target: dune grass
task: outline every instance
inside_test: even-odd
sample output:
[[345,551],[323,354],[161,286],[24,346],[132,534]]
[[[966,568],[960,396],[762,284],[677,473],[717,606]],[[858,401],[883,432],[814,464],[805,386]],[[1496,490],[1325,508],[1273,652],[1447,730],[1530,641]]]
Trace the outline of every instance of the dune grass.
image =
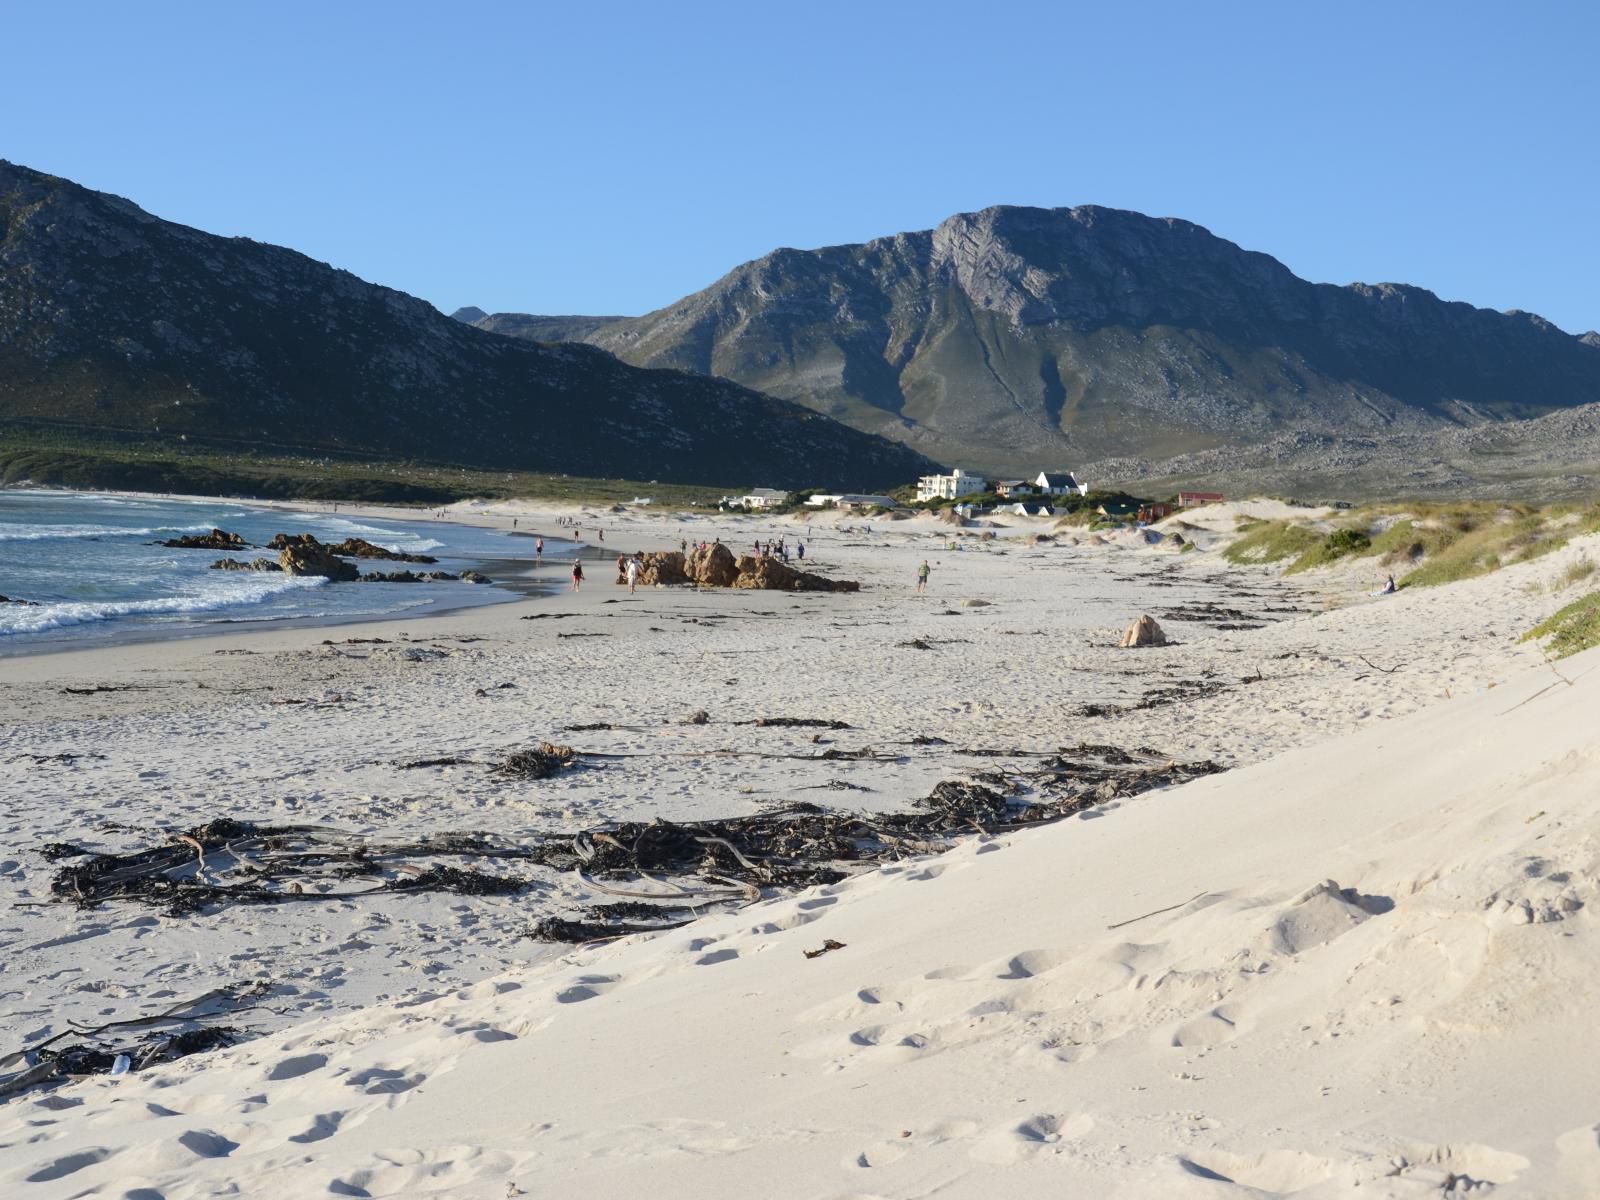
[[1600,592],[1593,592],[1565,606],[1519,639],[1523,641],[1548,639],[1545,648],[1552,658],[1560,659],[1600,645]]
[[[1288,561],[1285,575],[1325,566],[1347,557],[1377,558],[1386,568],[1408,570],[1398,581],[1399,587],[1432,586],[1483,575],[1514,563],[1530,561],[1564,547],[1573,537],[1600,530],[1600,507],[1506,505],[1486,501],[1382,506],[1342,515],[1339,527],[1331,530],[1292,520],[1240,522],[1241,536],[1222,552],[1226,560],[1239,565]],[[1568,582],[1579,582],[1596,568],[1570,567],[1577,572]]]
[[1594,575],[1600,566],[1586,556],[1581,556],[1567,566],[1558,578],[1557,583],[1557,588],[1566,588],[1585,581]]
[[1247,531],[1222,551],[1224,560],[1239,565],[1274,563],[1293,558],[1297,560],[1317,546],[1325,536],[1314,530],[1288,520],[1273,520],[1238,526]]

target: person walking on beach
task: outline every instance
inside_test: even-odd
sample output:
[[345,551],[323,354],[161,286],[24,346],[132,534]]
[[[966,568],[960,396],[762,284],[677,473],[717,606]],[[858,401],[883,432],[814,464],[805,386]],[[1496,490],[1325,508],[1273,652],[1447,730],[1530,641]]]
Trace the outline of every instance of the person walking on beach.
[[638,558],[628,559],[626,565],[625,574],[630,594],[635,594],[641,564]]
[[917,574],[916,592],[921,593],[925,592],[931,569],[928,562],[925,558],[918,569]]
[[571,573],[572,585],[572,591],[576,592],[581,590],[584,575],[581,561],[579,562],[574,562]]
[[796,552],[798,560],[803,561],[805,557],[805,546],[803,542],[797,542]]
[[544,543],[541,535],[535,540],[536,561],[542,560],[542,556],[544,548]]

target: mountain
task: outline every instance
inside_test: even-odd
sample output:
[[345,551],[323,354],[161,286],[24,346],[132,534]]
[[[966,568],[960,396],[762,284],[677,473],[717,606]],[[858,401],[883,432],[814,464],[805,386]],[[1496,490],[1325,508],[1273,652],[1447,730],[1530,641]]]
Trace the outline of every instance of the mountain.
[[900,445],[849,429],[806,408],[722,380],[631,366],[590,345],[551,346],[500,337],[450,319],[424,302],[283,248],[209,234],[158,219],[126,201],[0,160],[0,420],[52,428],[252,449],[327,451],[459,465],[649,480],[870,489],[905,482],[932,464]]
[[1534,314],[1479,309],[1399,284],[1337,286],[1305,282],[1268,255],[1247,251],[1189,222],[1097,207],[1050,209],[999,207],[951,217],[934,230],[809,251],[782,249],[737,268],[706,289],[646,316],[585,318],[496,314],[477,320],[477,327],[520,337],[591,342],[636,365],[677,368],[725,378],[802,403],[861,429],[891,436],[949,463],[1020,473],[1114,455],[1157,457],[1255,442],[1285,432],[1383,434],[1531,417],[1600,399],[1600,336],[1572,337]]

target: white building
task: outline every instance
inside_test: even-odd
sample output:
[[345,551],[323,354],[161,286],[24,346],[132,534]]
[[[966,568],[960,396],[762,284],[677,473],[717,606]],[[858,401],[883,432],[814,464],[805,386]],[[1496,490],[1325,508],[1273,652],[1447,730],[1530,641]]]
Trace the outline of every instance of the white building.
[[806,501],[807,506],[814,507],[833,507],[841,498],[841,494],[813,493]]
[[779,489],[755,488],[748,494],[739,498],[738,502],[750,509],[761,509],[782,506],[788,501],[789,492]]
[[1080,484],[1070,472],[1057,473],[1041,471],[1034,481],[1034,487],[1044,494],[1059,496],[1072,494],[1087,495],[1087,484]]
[[933,475],[920,477],[917,486],[917,500],[921,502],[937,499],[956,499],[962,496],[985,491],[987,486],[984,477],[972,475],[957,467],[950,475]]

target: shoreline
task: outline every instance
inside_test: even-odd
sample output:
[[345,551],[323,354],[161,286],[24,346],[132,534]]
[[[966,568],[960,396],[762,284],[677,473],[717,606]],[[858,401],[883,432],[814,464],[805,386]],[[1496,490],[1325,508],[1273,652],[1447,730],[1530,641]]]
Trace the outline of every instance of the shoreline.
[[[55,628],[38,633],[0,637],[0,661],[73,653],[98,648],[165,643],[293,629],[326,629],[432,620],[483,607],[513,603],[559,590],[559,581],[540,579],[541,570],[584,556],[592,548],[565,535],[573,531],[560,526],[558,531],[537,534],[555,542],[542,568],[531,554],[527,557],[452,554],[445,556],[456,569],[473,569],[489,575],[495,593],[513,593],[494,599],[427,598],[393,613],[330,613],[280,617],[220,616],[152,623],[117,618]],[[392,505],[325,504],[313,501],[247,501],[226,497],[57,488],[11,488],[16,491],[57,493],[72,496],[237,506],[342,519],[402,521],[409,525],[448,525],[468,529],[502,529],[514,538],[524,535],[510,526],[511,517],[500,520],[466,509],[434,522],[428,518],[439,509],[416,511]],[[384,569],[381,560],[374,560],[367,569]]]

